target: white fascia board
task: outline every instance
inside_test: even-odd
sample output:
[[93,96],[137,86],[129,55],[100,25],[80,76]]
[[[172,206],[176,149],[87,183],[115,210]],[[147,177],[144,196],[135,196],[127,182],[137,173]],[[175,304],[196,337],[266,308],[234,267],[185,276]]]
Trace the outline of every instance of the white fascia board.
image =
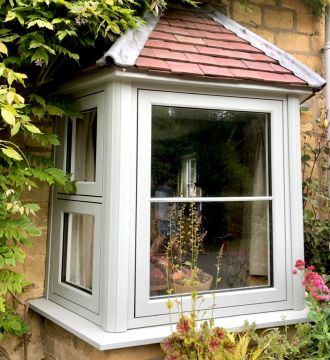
[[[43,298],[28,301],[30,308],[38,313],[91,345],[99,350],[109,350],[158,343],[171,333],[171,325],[155,326],[132,329],[124,332],[116,333],[111,333],[103,331],[101,327],[62,307]],[[244,329],[244,322],[247,321],[251,324],[255,323],[256,327],[261,329],[289,325],[308,321],[307,316],[308,309],[298,311],[290,310],[236,316],[225,318],[215,319],[215,325],[223,327],[230,331],[238,331]]]
[[192,88],[195,87],[205,91],[226,90],[233,91],[239,94],[240,91],[259,92],[270,94],[287,94],[298,95],[302,103],[304,101],[313,95],[313,91],[308,88],[288,88],[286,87],[247,83],[248,82],[230,82],[220,81],[217,79],[192,79],[175,76],[156,75],[143,72],[136,72],[118,68],[116,69],[111,69],[110,67],[106,67],[97,73],[92,74],[70,82],[62,86],[59,90],[60,93],[75,93],[105,84],[108,82],[115,81],[135,82],[152,84],[155,88],[166,85],[171,86],[186,86],[188,92],[188,87]]
[[204,12],[215,21],[233,32],[241,38],[249,42],[253,46],[264,52],[268,56],[278,61],[281,65],[294,73],[298,77],[307,82],[310,87],[314,89],[320,89],[326,84],[326,80],[285,51],[281,49],[234,21],[212,7],[207,7],[209,8]]
[[160,16],[155,16],[151,14],[147,14],[144,19],[145,23],[142,24],[135,29],[127,30],[110,48],[96,63],[99,66],[105,65],[107,62],[107,58],[111,57],[116,65],[125,67],[129,67],[134,66],[137,59],[145,44],[153,30],[159,20]]

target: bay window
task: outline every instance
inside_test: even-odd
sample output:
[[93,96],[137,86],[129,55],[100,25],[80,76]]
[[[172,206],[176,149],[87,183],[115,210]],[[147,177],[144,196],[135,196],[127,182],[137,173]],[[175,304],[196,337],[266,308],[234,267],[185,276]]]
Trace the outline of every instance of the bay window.
[[[200,220],[200,230],[203,235],[197,264],[203,285],[197,289],[204,299],[203,306],[207,311],[215,301],[214,315],[219,318],[302,308],[299,293],[296,297],[290,271],[292,261],[302,249],[298,246],[293,249],[294,229],[299,228],[292,216],[291,203],[299,204],[299,184],[294,182],[292,169],[296,166],[288,154],[297,145],[289,135],[288,111],[297,107],[297,98],[278,95],[267,96],[246,93],[242,95],[221,91],[205,93],[180,91],[173,89],[156,90],[127,83],[111,82],[95,91],[78,96],[82,116],[57,127],[63,145],[56,152],[56,163],[68,171],[76,182],[77,190],[73,195],[54,191],[52,217],[48,296],[50,300],[100,326],[106,332],[117,332],[169,323],[168,310],[166,306],[168,296],[180,297],[183,309],[189,311],[191,287],[183,286],[168,295],[168,271],[170,263],[166,253],[169,242],[179,236],[178,213],[194,208]],[[223,246],[221,282],[217,282],[216,256]],[[300,117],[295,117],[293,121],[296,127]]]

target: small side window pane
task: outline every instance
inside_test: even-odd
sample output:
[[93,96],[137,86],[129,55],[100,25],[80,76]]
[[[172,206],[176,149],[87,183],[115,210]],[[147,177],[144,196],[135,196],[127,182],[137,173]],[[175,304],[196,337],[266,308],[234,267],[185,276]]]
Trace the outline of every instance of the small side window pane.
[[68,139],[68,145],[69,153],[67,157],[69,167],[67,170],[72,173],[74,180],[81,182],[96,182],[96,147],[97,125],[97,108],[82,112],[82,118],[79,118],[73,121],[70,129]]
[[63,242],[62,271],[62,282],[67,283],[84,291],[91,293],[92,289],[93,261],[94,226],[95,220],[94,216],[90,215],[73,213],[64,213]]

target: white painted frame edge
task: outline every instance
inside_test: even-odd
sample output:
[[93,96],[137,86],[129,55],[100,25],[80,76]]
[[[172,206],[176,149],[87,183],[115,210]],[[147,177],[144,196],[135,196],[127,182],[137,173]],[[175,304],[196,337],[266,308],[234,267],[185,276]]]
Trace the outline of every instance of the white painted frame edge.
[[[57,200],[54,206],[53,219],[59,226],[53,228],[52,256],[51,267],[52,274],[50,278],[51,283],[49,297],[55,301],[62,297],[61,304],[71,304],[70,309],[83,309],[86,314],[92,313],[98,315],[100,311],[99,301],[100,287],[100,262],[101,252],[102,224],[101,220],[102,204],[93,204],[86,202],[81,202],[61,200]],[[94,215],[94,233],[93,256],[92,295],[62,282],[61,278],[63,247],[63,213],[71,213]],[[94,314],[91,318],[95,320]]]
[[[90,182],[76,181],[76,187],[77,191],[70,195],[73,197],[77,195],[90,196],[97,196],[99,197],[103,195],[103,177],[102,173],[103,165],[104,130],[105,116],[105,96],[104,91],[98,91],[98,92],[80,96],[77,100],[80,111],[84,111],[96,108],[97,110],[97,125],[96,148],[95,178],[95,182]],[[67,138],[67,130],[68,126],[67,121],[63,130],[58,125],[61,142],[63,145],[60,153],[61,159],[56,155],[57,160],[60,167],[66,170]],[[71,150],[73,154],[73,145],[75,134],[72,135]],[[69,167],[72,168],[72,162]]]
[[[139,111],[139,116],[144,119],[143,124],[150,120],[151,125],[151,104],[170,106],[179,106],[209,108],[216,108],[238,110],[272,112],[275,117],[272,121],[272,172],[277,180],[272,182],[274,197],[273,209],[278,208],[274,213],[274,218],[276,231],[273,236],[281,240],[285,238],[284,230],[280,226],[278,219],[284,208],[284,199],[280,194],[284,184],[278,186],[283,180],[283,156],[282,151],[274,151],[275,138],[278,146],[282,149],[282,131],[283,125],[274,126],[282,122],[278,116],[282,117],[282,109],[279,101],[254,99],[252,104],[251,98],[240,99],[239,105],[233,102],[233,98],[222,96],[213,97],[209,95],[175,93],[156,91],[140,90]],[[144,204],[137,214],[137,241],[136,252],[137,256],[136,277],[136,287],[140,293],[136,297],[135,317],[152,316],[166,312],[165,299],[149,299],[149,283],[141,279],[149,277],[149,273],[141,259],[148,258],[149,244],[140,242],[141,238],[146,238],[146,234],[141,235],[139,224],[142,220],[146,225],[149,220],[149,202],[150,176],[146,174],[150,171],[150,157],[151,127],[145,126],[141,130],[141,123],[139,129],[139,138],[144,146],[143,157],[139,148],[138,162],[140,169],[138,177],[138,184],[143,182],[145,191],[141,196],[141,191],[137,193],[138,205]],[[245,303],[253,303],[255,295],[264,294],[264,301],[270,300],[275,301],[286,301],[286,288],[282,283],[279,274],[281,268],[285,268],[284,258],[280,256],[276,257],[279,252],[279,244],[274,244],[274,260],[276,264],[274,274],[274,283],[275,289],[258,289],[239,291],[235,291],[217,295],[221,304],[227,298],[228,305],[239,305],[233,295],[243,294]],[[189,308],[189,297],[184,297],[184,301]],[[220,104],[214,105],[215,98]],[[141,172],[144,176],[142,181],[140,177]],[[211,297],[205,294],[206,299]],[[276,263],[283,261],[280,265]]]

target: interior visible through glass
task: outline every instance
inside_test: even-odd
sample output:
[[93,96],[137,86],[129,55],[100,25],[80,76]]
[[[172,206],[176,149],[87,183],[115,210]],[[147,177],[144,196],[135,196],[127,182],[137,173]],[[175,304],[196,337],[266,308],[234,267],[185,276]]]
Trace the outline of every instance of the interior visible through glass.
[[94,216],[92,215],[72,213],[64,213],[63,243],[62,270],[62,282],[68,283],[73,286],[91,293],[92,287],[93,263],[94,224]]
[[[154,106],[152,106],[152,135],[150,233],[150,296],[162,296],[170,287],[175,292],[189,293],[194,288],[201,291],[244,288],[260,286],[271,286],[272,281],[271,266],[271,200],[259,198],[271,196],[271,185],[269,180],[270,158],[269,154],[270,144],[269,114],[265,113]],[[218,254],[221,246],[223,250],[221,271],[217,273]],[[188,197],[190,202],[181,200]],[[222,278],[217,284],[216,278]],[[225,199],[232,196],[230,201]]]
[[97,108],[82,112],[82,117],[75,120],[75,137],[74,146],[72,150],[72,169],[75,181],[95,182],[96,164],[96,144],[97,122]]

